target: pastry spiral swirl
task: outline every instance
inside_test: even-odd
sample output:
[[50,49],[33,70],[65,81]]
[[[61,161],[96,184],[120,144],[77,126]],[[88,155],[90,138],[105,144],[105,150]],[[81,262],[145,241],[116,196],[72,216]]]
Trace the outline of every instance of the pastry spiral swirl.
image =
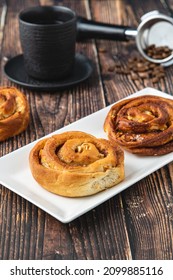
[[112,106],[105,120],[104,129],[107,134],[109,139],[112,143],[116,143],[126,150],[133,153],[143,155],[161,155],[169,153],[173,151],[173,100],[157,96],[146,95],[138,97],[126,99],[119,102]]
[[0,87],[0,141],[6,140],[7,139],[20,133],[25,130],[28,125],[29,121],[29,106],[26,98],[23,93],[22,93],[18,90],[16,88],[8,87]]
[[115,185],[124,179],[124,152],[117,146],[113,147],[109,141],[105,139],[99,139],[89,134],[78,131],[73,131],[55,135],[46,139],[40,140],[33,148],[30,153],[29,159],[31,172],[36,181],[43,187],[49,191],[56,194],[69,197],[79,197],[92,195]]

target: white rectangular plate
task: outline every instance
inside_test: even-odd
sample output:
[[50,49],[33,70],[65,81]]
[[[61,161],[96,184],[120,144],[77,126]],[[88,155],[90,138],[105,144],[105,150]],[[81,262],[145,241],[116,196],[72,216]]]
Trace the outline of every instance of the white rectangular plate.
[[[148,157],[138,156],[125,152],[125,180],[112,188],[89,197],[79,198],[67,198],[52,194],[41,187],[37,183],[33,178],[30,171],[28,159],[30,151],[37,141],[35,141],[15,151],[0,158],[0,183],[29,201],[42,209],[62,222],[66,223],[71,221],[90,210],[129,187],[146,176],[165,165],[173,160],[173,152],[166,155],[154,157]],[[61,132],[73,130],[83,131],[94,135],[100,138],[106,138],[106,135],[103,130],[103,126],[105,118],[112,105],[99,111],[48,135],[45,137]],[[147,94],[160,96],[173,99],[173,97],[167,94],[151,88],[146,88],[127,97],[141,96]]]

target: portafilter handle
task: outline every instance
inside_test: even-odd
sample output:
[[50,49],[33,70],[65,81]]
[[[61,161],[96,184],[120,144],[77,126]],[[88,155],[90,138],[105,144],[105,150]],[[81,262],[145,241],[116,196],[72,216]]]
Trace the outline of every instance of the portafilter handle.
[[118,25],[109,24],[86,19],[87,18],[79,17],[77,19],[77,41],[79,41],[87,39],[98,39],[111,40],[124,41],[128,41],[129,39],[133,39],[135,38],[137,34],[137,30],[128,26]]

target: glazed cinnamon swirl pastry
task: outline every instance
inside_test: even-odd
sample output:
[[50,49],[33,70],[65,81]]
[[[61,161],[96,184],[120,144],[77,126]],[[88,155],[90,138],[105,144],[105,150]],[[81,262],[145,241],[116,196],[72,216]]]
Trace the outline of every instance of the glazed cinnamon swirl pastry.
[[119,102],[112,106],[106,118],[104,125],[104,129],[108,136],[111,142],[118,144],[123,148],[128,151],[136,154],[145,155],[161,155],[169,153],[173,151],[173,100],[156,96],[148,95],[138,97],[126,99]]
[[36,181],[47,190],[56,194],[69,197],[78,197],[89,196],[114,186],[124,179],[124,152],[117,146],[113,147],[109,141],[105,139],[99,139],[83,132],[74,131],[73,131],[55,135],[49,138],[41,140],[34,146],[30,153],[29,159],[31,172]]
[[8,87],[0,87],[0,141],[6,140],[6,139],[16,135],[20,133],[25,130],[29,122],[29,106],[26,98],[23,93],[22,93],[18,90],[16,88]]

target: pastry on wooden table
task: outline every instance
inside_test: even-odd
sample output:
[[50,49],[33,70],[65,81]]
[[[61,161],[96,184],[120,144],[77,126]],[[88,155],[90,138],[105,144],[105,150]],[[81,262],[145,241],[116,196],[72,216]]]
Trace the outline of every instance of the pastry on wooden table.
[[107,134],[110,141],[114,144],[114,143],[120,145],[124,149],[132,153],[142,155],[161,155],[169,153],[173,151],[173,100],[157,96],[151,95],[146,95],[133,98],[129,98],[116,103],[111,108],[105,120],[104,129]]
[[26,129],[28,125],[29,121],[29,107],[28,102],[24,94],[15,88],[13,87],[0,87],[0,141],[6,140],[7,139],[20,133]]
[[105,139],[99,139],[89,134],[78,131],[69,131],[61,134],[57,134],[47,138],[43,139],[36,143],[30,153],[29,159],[31,172],[36,181],[44,188],[49,191],[56,194],[69,197],[78,197],[89,196],[114,186],[124,179],[124,154],[120,147],[116,146],[113,147],[109,141]]

